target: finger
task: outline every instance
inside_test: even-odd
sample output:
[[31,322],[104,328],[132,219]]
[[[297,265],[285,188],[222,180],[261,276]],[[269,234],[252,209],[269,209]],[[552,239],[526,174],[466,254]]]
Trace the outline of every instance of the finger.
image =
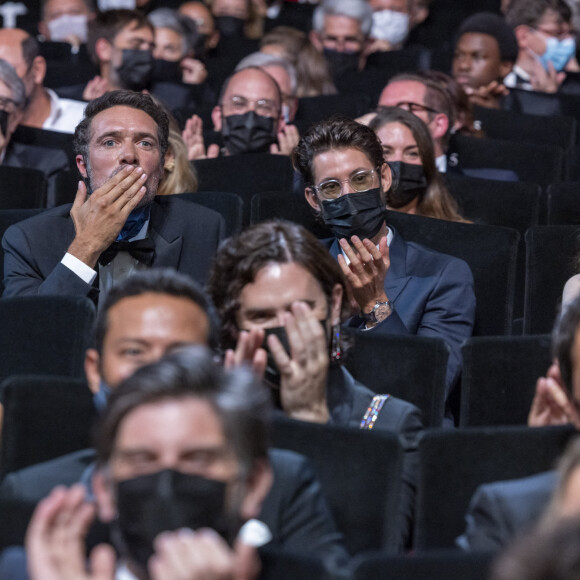
[[359,263],[361,262],[358,255],[345,238],[338,240],[343,253],[348,259],[350,263],[349,266],[352,266],[353,261]]
[[351,289],[359,284],[360,281],[358,276],[353,272],[347,263],[343,255],[339,254],[337,258],[338,263]]
[[327,354],[328,350],[325,329],[312,309],[305,302],[297,302],[292,307],[298,327],[305,343],[307,357],[311,360],[320,363],[328,360]]
[[280,154],[280,150],[277,144],[276,143],[272,143],[270,146],[270,154]]
[[129,187],[139,179],[143,172],[142,168],[131,165],[127,165],[110,178],[99,188],[92,193],[93,200],[94,199],[105,197],[112,201],[116,199]]
[[267,340],[267,344],[271,354],[278,368],[282,374],[288,374],[291,361],[290,357],[285,350],[277,336],[273,335],[269,335]]
[[267,354],[266,350],[262,348],[259,348],[255,351],[252,363],[252,369],[257,378],[261,381],[264,377],[267,364]]
[[235,354],[233,350],[231,349],[227,349],[225,353],[223,365],[226,370],[230,370],[235,367]]
[[142,172],[138,179],[126,188],[124,188],[124,184],[118,186],[117,190],[121,190],[120,194],[112,201],[112,205],[119,211],[128,215],[138,204],[146,193],[146,185],[147,175]]
[[207,153],[207,158],[217,158],[219,155],[219,145],[215,144],[213,144],[209,146]]
[[90,558],[90,569],[92,573],[92,580],[113,580],[115,576],[116,562],[116,556],[113,547],[107,544],[100,544],[91,551]]
[[309,338],[307,336],[303,336],[302,331],[303,330],[301,325],[294,314],[286,313],[284,317],[286,333],[288,338],[292,360],[296,362],[301,366],[305,366],[307,361],[307,351],[306,342]]
[[387,239],[387,236],[385,236],[379,240],[379,251],[382,257],[384,265],[387,271],[390,266],[390,252]]

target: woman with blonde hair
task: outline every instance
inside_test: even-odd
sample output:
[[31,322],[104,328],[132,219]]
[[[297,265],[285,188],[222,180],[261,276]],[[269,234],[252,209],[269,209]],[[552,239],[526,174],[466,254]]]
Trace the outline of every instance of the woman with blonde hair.
[[386,195],[388,208],[407,213],[458,222],[468,222],[460,214],[456,202],[447,189],[436,167],[433,142],[428,127],[415,115],[398,107],[380,107],[374,117],[369,123],[369,127],[374,130],[381,142],[385,159],[391,168],[393,175],[393,183]]

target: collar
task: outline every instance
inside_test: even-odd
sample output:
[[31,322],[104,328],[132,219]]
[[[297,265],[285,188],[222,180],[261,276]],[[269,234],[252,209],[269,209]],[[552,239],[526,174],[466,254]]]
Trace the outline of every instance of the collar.
[[354,394],[353,381],[352,377],[344,367],[338,363],[331,363],[328,370],[326,396],[332,423],[336,425],[348,425],[354,402]]
[[57,94],[51,89],[46,87],[44,89],[50,98],[51,106],[50,114],[45,120],[43,124],[45,126],[52,126],[59,120],[63,113],[63,108],[61,105],[60,100]]
[[446,173],[447,171],[447,156],[444,154],[437,157],[436,156],[435,162],[437,170],[441,173]]

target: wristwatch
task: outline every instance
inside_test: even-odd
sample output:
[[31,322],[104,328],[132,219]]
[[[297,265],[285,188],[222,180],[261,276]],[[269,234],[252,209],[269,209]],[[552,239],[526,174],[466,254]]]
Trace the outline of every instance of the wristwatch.
[[391,315],[393,311],[393,305],[391,301],[387,300],[386,302],[376,301],[376,303],[372,310],[368,313],[361,312],[361,317],[365,320],[373,324],[377,324],[383,321]]

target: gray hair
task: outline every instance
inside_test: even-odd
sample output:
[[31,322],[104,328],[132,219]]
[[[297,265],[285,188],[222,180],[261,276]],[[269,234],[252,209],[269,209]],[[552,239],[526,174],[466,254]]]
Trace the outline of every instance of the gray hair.
[[364,0],[324,0],[315,10],[313,16],[313,29],[320,34],[324,29],[324,21],[326,16],[345,16],[356,20],[360,23],[361,31],[365,37],[369,35],[372,27],[372,9],[368,3]]
[[27,102],[24,84],[17,74],[13,66],[5,60],[0,59],[0,80],[10,89],[12,96],[11,98],[19,109],[25,109]]
[[182,50],[184,55],[190,50],[189,31],[184,24],[182,15],[181,15],[175,10],[168,8],[158,8],[150,13],[147,18],[154,28],[167,28],[179,34],[182,38]]
[[113,391],[98,426],[96,444],[98,461],[102,466],[109,461],[113,453],[122,422],[130,413],[140,406],[170,400],[200,399],[208,402],[218,417],[223,430],[228,447],[232,450],[240,464],[242,476],[249,476],[258,461],[267,458],[270,422],[272,411],[270,392],[248,368],[239,368],[226,371],[214,361],[210,350],[201,346],[191,346],[177,349],[156,362],[140,368],[130,377],[126,379]]
[[260,52],[254,52],[242,59],[235,68],[235,73],[250,67],[264,68],[277,66],[284,69],[287,73],[290,79],[290,85],[293,98],[296,96],[297,86],[297,81],[296,68],[286,59],[272,55]]

